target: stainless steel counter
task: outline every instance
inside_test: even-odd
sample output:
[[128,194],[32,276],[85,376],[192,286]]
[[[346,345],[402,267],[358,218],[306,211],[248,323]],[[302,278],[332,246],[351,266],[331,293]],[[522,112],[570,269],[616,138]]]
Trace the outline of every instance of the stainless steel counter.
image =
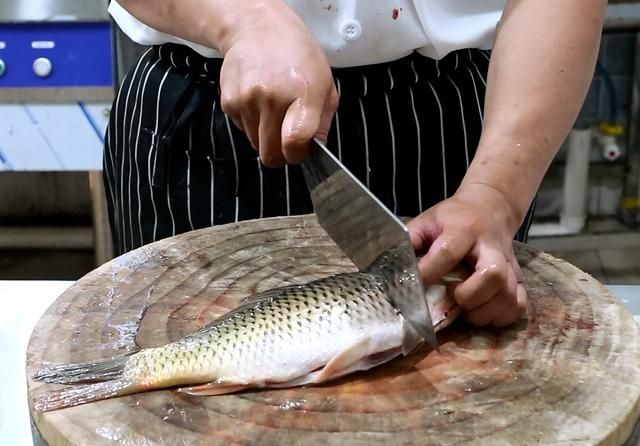
[[48,21],[78,21],[93,22],[109,20],[107,12],[108,0],[8,0],[0,3],[0,22],[10,23],[23,22]]

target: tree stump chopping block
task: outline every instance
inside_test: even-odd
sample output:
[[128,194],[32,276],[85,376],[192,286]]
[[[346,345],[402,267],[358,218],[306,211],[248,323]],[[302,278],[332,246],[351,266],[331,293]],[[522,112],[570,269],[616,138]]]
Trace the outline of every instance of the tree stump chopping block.
[[51,446],[124,444],[131,445],[398,445],[435,444],[511,445],[516,444],[621,445],[629,435],[640,413],[640,333],[629,311],[596,280],[567,263],[520,244],[516,246],[530,300],[527,315],[518,323],[504,330],[476,329],[459,320],[439,334],[439,352],[426,348],[363,373],[358,373],[322,386],[253,391],[213,397],[190,396],[170,390],[153,391],[45,413],[33,412],[33,401],[45,391],[60,387],[31,381],[30,377],[42,366],[110,358],[142,348],[162,345],[192,332],[236,306],[243,297],[278,286],[296,284],[355,269],[324,232],[312,215],[251,221],[199,230],[160,241],[123,255],[86,275],[61,295],[39,320],[28,346],[26,370],[33,421],[46,442]]

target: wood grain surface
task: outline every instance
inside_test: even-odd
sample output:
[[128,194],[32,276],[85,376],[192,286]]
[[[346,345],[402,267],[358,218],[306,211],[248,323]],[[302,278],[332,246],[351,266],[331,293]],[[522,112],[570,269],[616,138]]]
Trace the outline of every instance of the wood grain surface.
[[[439,334],[440,351],[423,350],[374,369],[319,387],[256,391],[213,397],[193,397],[165,389],[46,413],[32,413],[36,426],[49,445],[254,445],[364,445],[463,444],[486,445],[538,444],[571,445],[620,445],[628,437],[640,412],[640,334],[630,313],[602,285],[572,265],[518,244],[516,253],[523,267],[530,303],[526,319],[502,331],[474,329],[459,321]],[[140,347],[158,346],[187,334],[234,307],[244,296],[281,285],[301,283],[353,268],[311,216],[245,222],[196,231],[151,244],[117,258],[85,276],[63,294],[40,320],[29,343],[26,368],[28,376],[42,366],[112,357]],[[30,405],[39,394],[56,387],[28,380]]]

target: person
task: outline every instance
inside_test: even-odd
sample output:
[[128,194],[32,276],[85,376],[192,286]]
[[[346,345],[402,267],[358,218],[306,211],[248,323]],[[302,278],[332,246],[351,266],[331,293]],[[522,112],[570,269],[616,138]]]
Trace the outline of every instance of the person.
[[606,6],[606,0],[407,0],[358,2],[354,0],[113,0],[108,9],[121,28],[136,42],[150,46],[128,73],[114,102],[105,145],[105,186],[116,253],[121,253],[158,239],[196,228],[254,218],[305,213],[313,210],[299,165],[308,155],[310,138],[319,137],[395,214],[412,217],[409,228],[425,284],[434,283],[461,261],[470,268],[470,277],[450,289],[472,325],[502,327],[517,321],[525,308],[527,297],[511,240],[525,240],[539,183],[578,114],[593,75]]

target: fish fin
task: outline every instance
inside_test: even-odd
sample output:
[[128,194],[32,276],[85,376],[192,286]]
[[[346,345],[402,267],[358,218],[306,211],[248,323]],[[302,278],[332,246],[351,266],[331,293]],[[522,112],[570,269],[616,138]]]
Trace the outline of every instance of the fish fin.
[[402,353],[402,347],[398,347],[368,355],[349,364],[343,364],[341,368],[334,367],[325,372],[325,369],[311,374],[305,379],[301,379],[302,382],[295,384],[300,385],[312,382],[318,384],[344,376],[355,372],[368,370],[389,361]]
[[69,407],[114,397],[136,393],[144,389],[142,386],[134,384],[130,379],[118,379],[116,380],[96,383],[92,384],[69,387],[48,392],[43,395],[34,402],[34,409],[38,412],[45,412]]
[[302,386],[308,384],[312,384],[319,383],[318,378],[321,374],[323,370],[316,370],[318,371],[311,372],[301,376],[285,382],[275,383],[269,383],[267,387],[276,388],[285,388]]
[[293,289],[298,288],[303,285],[298,284],[294,285],[289,285],[272,289],[267,290],[248,296],[240,300],[240,305],[248,304],[277,297],[282,293],[289,290]]
[[124,356],[116,358],[102,361],[81,363],[74,363],[42,368],[35,373],[32,378],[36,381],[40,381],[49,383],[64,384],[87,383],[107,381],[114,380],[122,377],[123,371],[129,356]]
[[191,395],[204,396],[210,396],[228,394],[250,388],[250,385],[236,384],[229,384],[208,383],[196,386],[184,387],[177,389],[178,392]]
[[331,361],[336,360],[328,370],[327,368],[331,362],[324,368],[304,375],[285,382],[277,383],[269,383],[267,387],[276,388],[285,388],[301,386],[308,384],[320,384],[352,373],[358,371],[368,370],[376,366],[387,362],[402,353],[401,348],[394,348],[385,351],[367,355],[350,363],[348,361],[342,362],[344,358],[338,355]]
[[356,370],[352,366],[358,363],[364,358],[369,356],[369,336],[363,336],[346,348],[335,355],[324,367],[314,381],[317,383],[324,382],[351,372]]
[[235,308],[205,325],[192,335],[197,335],[200,333],[205,332],[231,318],[235,316],[236,314],[245,310],[249,307],[255,306],[260,301],[278,298],[282,293],[288,290],[302,286],[303,285],[291,285],[283,287],[267,290],[241,299],[239,305]]

